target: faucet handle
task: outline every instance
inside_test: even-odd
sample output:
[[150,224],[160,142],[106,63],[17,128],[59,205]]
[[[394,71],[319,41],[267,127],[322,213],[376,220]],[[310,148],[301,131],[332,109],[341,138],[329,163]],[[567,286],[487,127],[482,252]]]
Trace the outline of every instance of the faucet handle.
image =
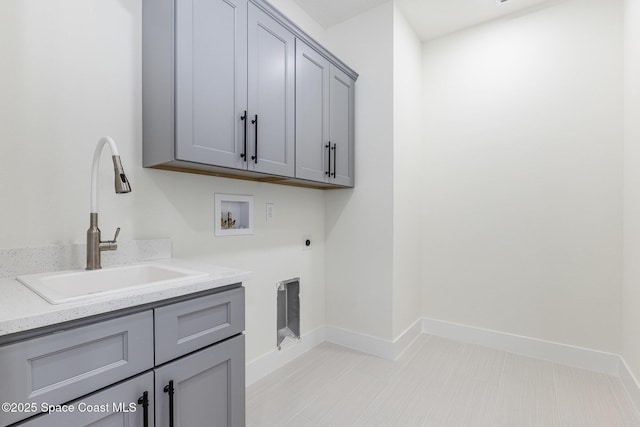
[[117,239],[119,235],[120,231],[120,227],[118,227],[115,232],[114,238],[113,238],[112,242],[115,243],[117,242]]
[[115,233],[113,240],[102,241],[102,239],[99,243],[99,247],[98,247],[100,251],[111,251],[116,250],[118,246],[117,243],[117,239],[120,232],[120,227],[118,227]]

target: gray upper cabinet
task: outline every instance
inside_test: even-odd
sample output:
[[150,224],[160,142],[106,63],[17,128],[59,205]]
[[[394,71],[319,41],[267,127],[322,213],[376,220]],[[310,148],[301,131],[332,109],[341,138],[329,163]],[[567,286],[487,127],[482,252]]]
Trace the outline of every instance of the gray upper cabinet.
[[176,132],[175,158],[180,160],[238,168],[243,168],[243,160],[240,155],[243,147],[244,129],[240,119],[246,109],[247,91],[247,0],[175,0],[175,64]]
[[294,118],[295,108],[295,38],[292,33],[253,4],[249,4],[248,68],[249,72],[249,117],[252,125],[249,134],[249,169],[270,174],[290,177],[294,177],[294,142],[295,122]]
[[330,136],[331,164],[330,181],[339,185],[353,187],[354,181],[354,80],[335,67],[331,67],[330,74]]
[[294,36],[288,30],[253,4],[247,4],[246,0],[176,0],[176,113],[176,159],[285,176],[294,176],[294,88],[295,83]]
[[296,43],[296,172],[296,177],[317,181],[327,181],[329,173],[328,166],[330,150],[329,141],[329,99],[330,65],[329,61],[299,39]]
[[[353,83],[358,75],[309,37],[265,0],[143,0],[142,72],[143,106],[143,166],[320,188],[353,185],[353,145],[349,146],[353,139]],[[335,112],[328,112],[333,105],[344,100],[344,87],[335,86],[339,93],[335,101],[331,101],[334,72],[348,88],[347,99],[351,104],[337,106]],[[309,55],[296,58],[296,42],[305,42]],[[317,87],[317,65],[321,68],[322,88]],[[320,100],[316,95],[303,96],[307,90],[323,92]],[[325,147],[332,136],[345,141]],[[328,172],[329,160],[339,166]],[[330,124],[329,115],[337,120],[335,127]],[[296,119],[296,112],[303,112],[303,119]],[[303,129],[296,133],[302,122]],[[310,145],[321,140],[322,144]]]
[[354,80],[301,40],[297,40],[296,47],[296,177],[350,187],[354,186]]

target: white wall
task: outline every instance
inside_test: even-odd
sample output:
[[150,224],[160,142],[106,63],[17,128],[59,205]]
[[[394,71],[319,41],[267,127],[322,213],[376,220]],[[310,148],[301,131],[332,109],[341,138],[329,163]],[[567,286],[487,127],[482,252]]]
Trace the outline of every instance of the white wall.
[[422,120],[422,44],[394,1],[393,16],[393,192],[393,338],[397,338],[421,316],[421,291],[422,215],[421,190],[423,181],[421,156],[423,143],[421,126]]
[[326,192],[326,240],[327,322],[331,325],[386,339],[392,338],[393,200],[393,4],[389,1],[381,6],[327,29],[328,48],[361,75],[356,84],[355,141],[355,189]]
[[[127,195],[114,195],[109,154],[103,154],[99,196],[101,229],[108,237],[118,225],[122,227],[121,240],[169,237],[174,241],[174,257],[198,256],[214,264],[253,270],[256,278],[246,283],[247,362],[275,347],[276,303],[276,281],[301,276],[302,327],[303,333],[325,324],[324,265],[324,195],[321,191],[146,169],[141,166],[141,0],[3,0],[0,5],[0,174],[3,189],[0,193],[0,246],[4,248],[83,242],[88,225],[89,181],[92,152],[101,135],[112,135],[118,144],[125,167],[134,191]],[[213,197],[215,192],[255,195],[255,236],[214,237]],[[275,202],[275,220],[267,224],[265,219],[265,202]],[[313,251],[302,251],[303,235],[313,235]]]
[[[123,197],[112,194],[109,155],[102,159],[100,194],[101,229],[107,235],[121,225],[121,240],[171,237],[175,256],[196,256],[211,263],[254,270],[255,278],[247,284],[247,361],[275,348],[275,283],[298,275],[302,278],[302,332],[327,324],[387,339],[395,338],[420,315],[615,352],[621,351],[637,373],[640,368],[640,347],[637,343],[640,270],[634,261],[640,249],[638,154],[639,73],[639,1],[627,0],[625,235],[625,286],[622,290],[622,107],[622,12],[620,0],[567,0],[531,14],[500,20],[427,43],[423,50],[391,1],[325,31],[291,0],[273,0],[274,5],[361,74],[356,87],[356,189],[327,192],[146,169],[141,166],[141,0],[4,0],[0,5],[0,182],[4,183],[0,198],[0,248],[83,242],[87,223],[91,155],[98,138],[107,133],[117,140],[134,192]],[[217,192],[255,195],[255,236],[213,237],[213,195]],[[276,203],[276,220],[265,223],[265,202]],[[313,235],[313,251],[301,251],[301,236]],[[425,137],[420,141],[420,117],[424,117]],[[425,115],[415,117],[422,100]],[[415,297],[422,282],[423,300]]]
[[555,2],[532,13],[499,20],[426,43],[423,50],[425,146],[424,155],[424,276],[423,313],[429,317],[612,352],[620,352],[622,244],[622,2],[617,0],[571,0]]
[[327,47],[326,32],[325,28],[317,22],[310,16],[293,0],[267,0],[287,17],[296,25],[305,31],[305,33],[324,46]]
[[625,93],[624,196],[624,266],[622,354],[637,378],[640,378],[640,234],[640,0],[625,0],[625,87]]

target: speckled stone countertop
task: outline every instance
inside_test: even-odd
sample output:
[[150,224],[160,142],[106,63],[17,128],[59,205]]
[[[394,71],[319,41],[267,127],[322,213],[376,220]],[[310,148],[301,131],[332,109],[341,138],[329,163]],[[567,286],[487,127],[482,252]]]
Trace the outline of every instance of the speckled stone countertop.
[[144,264],[168,264],[184,268],[208,273],[208,277],[202,278],[195,282],[186,282],[173,287],[165,285],[153,288],[124,291],[115,295],[98,297],[76,302],[54,305],[49,303],[14,278],[8,278],[0,279],[0,336],[4,336],[33,329],[50,326],[55,324],[155,302],[247,281],[251,276],[251,272],[214,266],[202,261],[192,260],[166,259],[150,262],[145,260]]

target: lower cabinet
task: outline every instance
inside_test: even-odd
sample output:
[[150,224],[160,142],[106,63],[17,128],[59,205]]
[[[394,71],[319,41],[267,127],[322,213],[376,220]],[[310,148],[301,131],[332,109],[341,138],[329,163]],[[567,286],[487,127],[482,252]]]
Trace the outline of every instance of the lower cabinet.
[[244,334],[232,338],[179,359],[134,378],[64,405],[51,405],[49,413],[34,417],[15,426],[34,427],[61,427],[65,426],[82,427],[174,427],[228,427],[245,425],[245,405]]
[[245,425],[245,357],[244,322],[244,288],[239,285],[231,289],[172,301],[158,302],[156,306],[144,311],[115,318],[96,319],[92,324],[75,327],[69,326],[42,336],[0,346],[0,403],[6,402],[12,406],[3,406],[0,416],[0,426],[59,427],[154,427],[240,427]]
[[245,401],[244,386],[245,382],[244,359],[244,334],[238,336],[155,369],[155,391],[156,399],[155,412],[156,426],[170,427],[177,426],[192,427],[205,426],[215,427],[245,426]]

